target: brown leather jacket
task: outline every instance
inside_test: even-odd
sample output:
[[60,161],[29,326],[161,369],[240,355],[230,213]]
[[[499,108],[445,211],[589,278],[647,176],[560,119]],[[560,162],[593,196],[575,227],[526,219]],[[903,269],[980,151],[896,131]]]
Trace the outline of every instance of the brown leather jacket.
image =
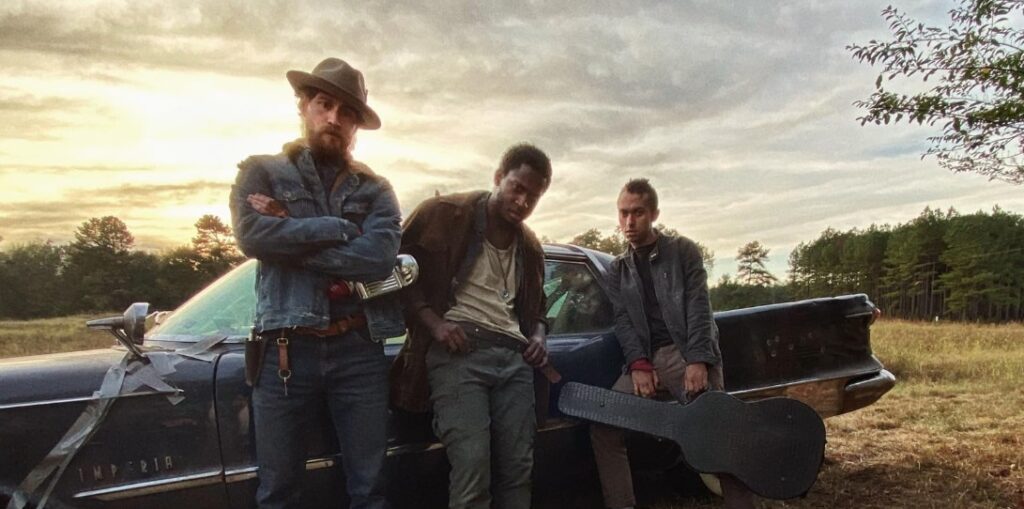
[[[404,222],[400,252],[414,255],[420,267],[420,276],[415,284],[403,290],[402,299],[404,304],[408,329],[407,340],[391,368],[391,404],[397,408],[412,412],[424,412],[430,409],[425,357],[433,337],[419,322],[416,314],[427,305],[440,317],[453,306],[455,292],[460,282],[465,279],[481,251],[486,223],[486,201],[491,194],[485,190],[434,197],[421,203]],[[514,304],[522,333],[529,338],[539,323],[544,323],[544,255],[539,242],[531,230],[523,224],[519,234],[519,256],[517,260],[518,288]],[[544,402],[538,400],[538,411]]]

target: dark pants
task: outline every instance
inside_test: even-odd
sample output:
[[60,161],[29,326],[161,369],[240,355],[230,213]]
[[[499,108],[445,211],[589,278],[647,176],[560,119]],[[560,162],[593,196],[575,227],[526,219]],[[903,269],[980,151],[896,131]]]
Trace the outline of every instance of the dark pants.
[[504,347],[480,345],[470,336],[473,351],[465,354],[450,354],[438,343],[432,344],[427,357],[428,373],[434,413],[434,431],[445,446],[451,467],[449,497],[449,508],[457,509],[529,509],[531,499],[531,479],[536,422],[534,402],[533,369],[524,362],[521,353]]
[[387,444],[387,364],[382,345],[368,341],[354,331],[345,335],[325,338],[295,334],[290,338],[289,355],[292,375],[287,384],[287,393],[278,372],[279,360],[278,348],[272,339],[268,342],[265,364],[252,396],[255,425],[257,461],[259,468],[259,487],[255,495],[260,508],[301,508],[307,446],[305,437],[320,424],[310,420],[326,402],[339,444],[351,508],[385,508],[383,466]]

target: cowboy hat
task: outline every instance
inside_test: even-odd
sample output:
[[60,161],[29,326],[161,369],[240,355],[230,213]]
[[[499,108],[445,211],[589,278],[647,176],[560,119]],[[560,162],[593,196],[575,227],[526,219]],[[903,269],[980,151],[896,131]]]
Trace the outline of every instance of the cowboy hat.
[[295,70],[291,70],[286,73],[286,77],[293,88],[297,93],[304,88],[310,87],[320,90],[336,97],[358,110],[360,114],[360,126],[365,129],[378,129],[381,125],[380,117],[367,105],[367,91],[365,87],[362,73],[341,59],[335,58],[327,58],[318,64],[311,73]]

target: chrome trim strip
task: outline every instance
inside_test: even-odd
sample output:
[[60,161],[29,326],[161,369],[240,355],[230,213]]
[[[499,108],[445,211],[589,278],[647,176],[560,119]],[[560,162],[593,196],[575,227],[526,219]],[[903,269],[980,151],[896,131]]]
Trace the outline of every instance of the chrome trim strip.
[[[225,483],[234,483],[249,480],[257,477],[259,468],[256,466],[251,466],[240,468],[232,469],[224,471],[224,479]],[[329,468],[335,465],[335,459],[327,457],[325,458],[317,458],[306,460],[306,470],[310,471]]]
[[877,374],[871,378],[851,383],[845,386],[844,392],[847,394],[863,392],[875,392],[880,390],[883,393],[895,386],[896,380],[895,376],[887,370],[883,369]]
[[561,418],[553,418],[548,420],[544,427],[537,431],[544,432],[555,431],[575,427],[581,425],[580,421]]
[[[0,405],[0,411],[4,410],[45,405],[54,405],[83,402],[87,402],[99,399],[91,395],[82,397],[24,402]],[[166,391],[153,391],[147,392],[140,392],[118,395],[115,399],[143,396],[155,396],[180,393],[182,390]]]
[[93,498],[104,501],[110,501],[190,488],[220,483],[222,479],[222,470],[208,472],[173,478],[148,481],[81,492],[74,495],[74,499]]
[[845,315],[845,318],[850,319],[855,318],[872,316],[874,313],[873,309],[868,311],[858,312]]
[[[421,442],[421,443],[392,446],[388,447],[386,454],[390,457],[414,453],[420,453],[438,450],[444,448],[443,444],[437,442],[433,442],[428,444]],[[547,426],[537,431],[541,433],[575,427],[580,425],[581,421],[559,418],[554,418],[549,420]]]
[[227,484],[249,480],[257,477],[258,467],[254,466],[230,470],[225,471],[224,479]]
[[306,470],[309,471],[323,469],[332,467],[335,463],[334,458],[317,458],[315,459],[311,459],[306,461]]
[[853,373],[851,374],[846,374],[832,378],[811,378],[769,386],[743,390],[739,391],[725,391],[731,395],[741,398],[745,396],[754,395],[761,392],[768,392],[787,388],[792,386],[826,382],[838,380],[855,378],[865,373]]
[[421,453],[440,449],[444,447],[442,443],[436,442],[426,444],[422,443],[410,444],[388,447],[386,454],[389,457],[413,453]]

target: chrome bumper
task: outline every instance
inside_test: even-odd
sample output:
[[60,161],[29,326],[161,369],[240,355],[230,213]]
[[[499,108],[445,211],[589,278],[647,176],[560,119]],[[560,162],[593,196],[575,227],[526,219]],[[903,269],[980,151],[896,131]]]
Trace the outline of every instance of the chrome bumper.
[[893,388],[896,382],[895,376],[887,370],[884,369],[866,379],[862,379],[850,382],[844,387],[844,392],[842,412],[844,413],[859,409],[869,405],[877,401],[880,397]]

